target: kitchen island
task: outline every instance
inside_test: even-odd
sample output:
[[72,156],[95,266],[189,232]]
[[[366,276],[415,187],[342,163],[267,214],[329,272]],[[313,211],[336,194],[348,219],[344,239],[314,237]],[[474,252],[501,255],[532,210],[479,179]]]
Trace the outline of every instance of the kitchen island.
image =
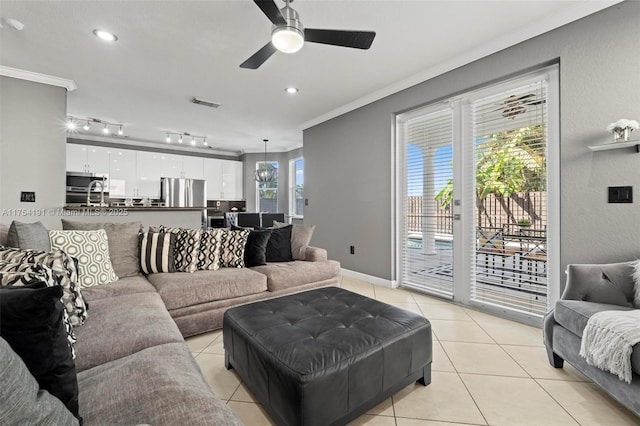
[[146,230],[150,226],[155,226],[164,225],[170,227],[201,228],[206,221],[206,208],[200,207],[173,207],[151,206],[147,207],[141,206],[119,206],[109,207],[87,206],[67,205],[54,214],[64,219],[85,222],[114,222],[118,223],[129,222],[141,222]]

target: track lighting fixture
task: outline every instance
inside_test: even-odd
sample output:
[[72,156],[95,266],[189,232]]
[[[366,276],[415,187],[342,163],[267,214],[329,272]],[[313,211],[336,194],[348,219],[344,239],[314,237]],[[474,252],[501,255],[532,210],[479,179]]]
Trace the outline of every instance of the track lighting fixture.
[[117,134],[119,136],[124,136],[124,124],[111,122],[95,118],[81,118],[70,116],[69,115],[66,126],[69,131],[78,131],[78,123],[83,122],[82,128],[85,132],[90,130],[93,124],[97,124],[102,126],[101,131],[102,134],[107,135]]
[[207,140],[207,136],[200,136],[192,134],[188,132],[165,132],[165,139],[167,143],[171,143],[173,139],[171,138],[176,135],[178,143],[182,144],[185,137],[191,137],[190,143],[193,147],[198,145],[198,140],[201,139],[202,141],[202,146],[208,146]]

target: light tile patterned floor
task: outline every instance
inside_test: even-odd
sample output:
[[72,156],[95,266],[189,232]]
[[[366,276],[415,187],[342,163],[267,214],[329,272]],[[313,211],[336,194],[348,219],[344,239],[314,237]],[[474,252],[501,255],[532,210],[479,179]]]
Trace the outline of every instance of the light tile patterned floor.
[[[640,425],[640,420],[608,396],[586,378],[566,363],[564,369],[554,369],[548,364],[543,344],[541,330],[469,309],[460,307],[445,301],[402,289],[391,290],[344,276],[341,283],[344,288],[423,315],[431,321],[434,340],[432,373],[432,383],[426,387],[416,384],[409,386],[356,420],[350,425],[385,426],[447,426],[468,425],[543,426],[578,425]],[[187,339],[188,344],[213,392],[227,403],[246,426],[274,425],[234,372],[225,370],[222,340],[222,332],[219,330]]]

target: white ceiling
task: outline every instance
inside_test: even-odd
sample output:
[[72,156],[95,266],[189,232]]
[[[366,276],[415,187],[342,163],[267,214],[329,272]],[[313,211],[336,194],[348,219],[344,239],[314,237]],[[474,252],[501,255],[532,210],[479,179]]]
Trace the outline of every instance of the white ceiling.
[[[68,94],[68,114],[124,123],[127,140],[165,144],[165,131],[186,132],[207,137],[211,147],[238,152],[260,152],[263,148],[262,138],[270,138],[269,151],[285,151],[302,146],[302,129],[466,63],[609,6],[619,1],[460,1],[296,0],[292,4],[306,27],[377,31],[371,50],[359,50],[308,43],[296,54],[277,53],[257,70],[240,69],[238,65],[265,44],[270,38],[271,23],[251,0],[167,1],[0,1],[0,19],[15,18],[25,25],[21,32],[5,26],[0,32],[0,65],[73,80],[78,88]],[[108,45],[91,34],[97,28],[113,31],[120,39]],[[189,103],[193,96],[223,104],[218,110]],[[301,89],[297,95],[289,95],[283,90],[290,85]]]

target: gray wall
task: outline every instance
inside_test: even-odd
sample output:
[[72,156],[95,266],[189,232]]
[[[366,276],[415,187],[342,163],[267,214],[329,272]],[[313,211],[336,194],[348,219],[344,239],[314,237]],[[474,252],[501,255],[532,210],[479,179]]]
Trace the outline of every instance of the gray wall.
[[[5,242],[7,229],[13,219],[23,222],[42,221],[46,227],[61,229],[60,221],[54,210],[64,205],[65,200],[66,134],[64,125],[66,116],[66,89],[3,76],[0,79],[0,213],[0,243]],[[20,202],[20,191],[36,191],[36,203]],[[26,209],[17,212],[13,209]]]
[[[392,263],[392,168],[391,159],[393,114],[552,62],[560,63],[561,131],[561,271],[568,263],[617,261],[640,258],[640,194],[640,155],[629,149],[593,153],[587,149],[588,145],[612,141],[605,129],[608,124],[621,118],[640,120],[640,2],[625,2],[452,71],[304,131],[305,173],[305,189],[309,204],[305,211],[305,223],[317,225],[313,244],[328,249],[330,257],[341,261],[344,268],[389,280],[394,279]],[[607,204],[606,186],[633,185],[637,193],[635,204]],[[356,245],[356,255],[349,255],[349,245]]]
[[[289,172],[289,160],[303,156],[303,149],[299,148],[288,152],[267,152],[267,161],[278,161],[279,165],[278,186],[278,212],[289,213],[288,198]],[[250,153],[252,154],[245,154],[240,158],[243,162],[243,184],[244,186],[243,191],[246,202],[246,207],[248,212],[253,212],[257,211],[256,200],[256,186],[254,176],[256,162],[264,161],[264,154]]]

